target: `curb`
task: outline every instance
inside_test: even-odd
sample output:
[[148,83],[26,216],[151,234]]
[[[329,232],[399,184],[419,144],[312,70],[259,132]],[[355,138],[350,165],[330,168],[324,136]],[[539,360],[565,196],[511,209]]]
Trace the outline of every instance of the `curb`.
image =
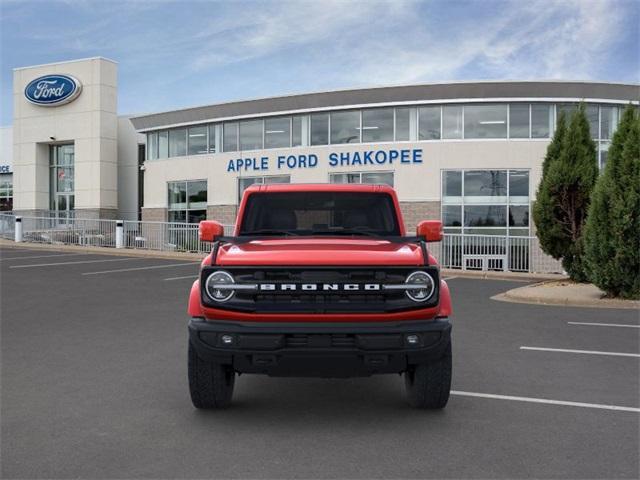
[[579,307],[588,308],[621,309],[640,309],[640,301],[616,299],[596,299],[585,297],[552,297],[540,295],[523,294],[526,288],[529,294],[532,289],[546,282],[541,283],[517,288],[492,296],[492,300],[505,302],[525,304],[551,306]]

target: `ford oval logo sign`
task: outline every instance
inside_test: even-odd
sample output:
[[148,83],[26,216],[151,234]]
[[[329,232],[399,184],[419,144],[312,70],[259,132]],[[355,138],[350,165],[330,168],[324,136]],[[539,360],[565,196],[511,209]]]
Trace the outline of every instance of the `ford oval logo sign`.
[[24,93],[27,100],[34,104],[44,106],[56,106],[68,103],[74,100],[80,94],[82,87],[81,83],[74,77],[67,75],[47,75],[32,80],[26,87]]

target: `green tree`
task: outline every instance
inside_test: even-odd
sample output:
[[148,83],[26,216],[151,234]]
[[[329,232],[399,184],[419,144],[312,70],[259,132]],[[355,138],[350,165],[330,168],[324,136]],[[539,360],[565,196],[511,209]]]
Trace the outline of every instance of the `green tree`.
[[610,147],[607,164],[595,187],[585,229],[585,258],[587,273],[591,282],[611,296],[626,298],[640,298],[640,119],[635,108],[629,106],[625,110]]
[[572,117],[566,131],[558,129],[547,151],[543,173],[533,210],[533,216],[542,250],[557,259],[562,259],[563,268],[567,271],[572,280],[581,282],[587,280],[583,262],[583,242],[582,235],[591,193],[598,174],[595,144],[591,138],[584,106],[582,103]]

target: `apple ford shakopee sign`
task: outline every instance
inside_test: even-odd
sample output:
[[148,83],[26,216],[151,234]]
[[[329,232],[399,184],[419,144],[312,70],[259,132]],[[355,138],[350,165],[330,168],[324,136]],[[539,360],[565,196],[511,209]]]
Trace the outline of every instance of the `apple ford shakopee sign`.
[[27,100],[34,104],[42,106],[59,106],[71,102],[81,93],[82,85],[79,80],[71,76],[59,74],[61,75],[48,75],[37,78],[31,81],[25,88],[24,94]]

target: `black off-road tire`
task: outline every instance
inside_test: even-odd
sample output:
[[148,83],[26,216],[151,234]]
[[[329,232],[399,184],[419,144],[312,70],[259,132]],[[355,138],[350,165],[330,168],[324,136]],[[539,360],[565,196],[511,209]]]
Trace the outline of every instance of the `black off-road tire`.
[[449,399],[451,382],[452,368],[452,360],[451,343],[449,342],[442,357],[434,361],[413,366],[404,374],[407,399],[410,405],[416,408],[427,409],[441,409],[445,407]]
[[190,393],[192,402],[195,407],[199,409],[205,409],[226,408],[231,402],[235,380],[235,373],[231,367],[217,363],[206,361],[199,357],[193,345],[189,341],[188,360],[188,372]]

